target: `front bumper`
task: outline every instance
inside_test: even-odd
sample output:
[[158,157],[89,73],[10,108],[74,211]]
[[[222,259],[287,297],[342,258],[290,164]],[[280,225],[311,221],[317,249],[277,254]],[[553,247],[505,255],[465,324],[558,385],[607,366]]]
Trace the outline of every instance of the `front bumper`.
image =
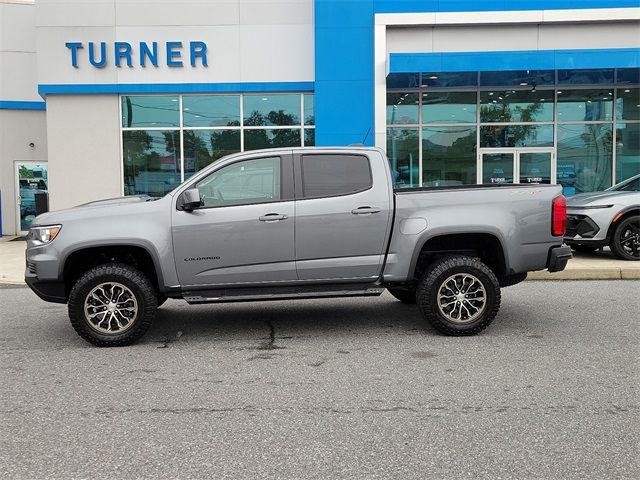
[[571,248],[566,245],[561,245],[563,246],[554,247],[550,249],[548,258],[546,266],[549,272],[556,272],[564,270],[568,262],[572,257]]
[[58,281],[39,281],[36,276],[32,275],[27,271],[25,275],[25,282],[34,293],[44,301],[55,303],[67,303],[67,299],[66,295],[64,282]]

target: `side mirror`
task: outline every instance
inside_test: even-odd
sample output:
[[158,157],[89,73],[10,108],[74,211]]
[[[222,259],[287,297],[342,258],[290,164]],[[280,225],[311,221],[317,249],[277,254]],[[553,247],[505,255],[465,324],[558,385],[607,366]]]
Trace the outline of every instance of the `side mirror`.
[[185,211],[190,212],[202,206],[202,202],[200,197],[200,193],[197,188],[193,188],[185,191],[182,195],[182,204],[181,208]]

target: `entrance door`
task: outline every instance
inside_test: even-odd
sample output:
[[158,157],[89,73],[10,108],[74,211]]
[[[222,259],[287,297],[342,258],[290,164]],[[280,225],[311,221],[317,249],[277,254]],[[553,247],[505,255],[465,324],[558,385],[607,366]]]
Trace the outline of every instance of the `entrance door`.
[[556,184],[556,168],[555,153],[553,149],[543,148],[504,148],[502,149],[481,149],[479,153],[478,178],[478,183],[489,184],[511,183],[530,184]]
[[27,233],[34,218],[41,213],[48,211],[48,170],[46,162],[15,162],[16,194],[16,217],[17,221],[16,230],[21,234]]

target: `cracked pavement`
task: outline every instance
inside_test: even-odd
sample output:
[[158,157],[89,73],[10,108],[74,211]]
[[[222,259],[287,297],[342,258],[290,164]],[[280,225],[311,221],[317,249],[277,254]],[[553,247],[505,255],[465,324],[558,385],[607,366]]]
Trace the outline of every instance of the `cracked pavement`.
[[193,306],[170,300],[159,310],[157,320],[140,343],[126,348],[98,349],[84,342],[70,327],[65,306],[44,303],[26,288],[0,288],[0,478],[7,478],[400,478],[489,478],[493,479],[640,478],[638,451],[640,432],[638,383],[640,376],[640,282],[636,281],[586,282],[529,282],[503,290],[503,306],[493,325],[479,336],[464,338],[443,337],[424,324],[416,308],[402,304],[385,293],[381,298],[337,299]]

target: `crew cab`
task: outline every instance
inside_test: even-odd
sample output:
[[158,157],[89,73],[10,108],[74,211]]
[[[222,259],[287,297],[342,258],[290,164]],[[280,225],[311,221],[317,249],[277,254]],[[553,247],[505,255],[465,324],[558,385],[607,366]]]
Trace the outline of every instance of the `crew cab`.
[[159,306],[168,298],[182,299],[191,304],[328,297],[378,296],[386,289],[401,302],[417,304],[425,319],[441,332],[452,335],[477,334],[492,322],[500,307],[500,288],[523,281],[528,271],[547,269],[552,272],[563,270],[572,253],[563,243],[566,221],[565,200],[558,185],[469,185],[395,190],[388,160],[380,149],[351,147],[345,148],[294,148],[246,152],[225,157],[202,170],[164,197],[133,196],[94,202],[37,216],[28,235],[25,280],[32,290],[45,301],[67,303],[72,325],[81,337],[98,346],[118,346],[133,343],[147,331]]

